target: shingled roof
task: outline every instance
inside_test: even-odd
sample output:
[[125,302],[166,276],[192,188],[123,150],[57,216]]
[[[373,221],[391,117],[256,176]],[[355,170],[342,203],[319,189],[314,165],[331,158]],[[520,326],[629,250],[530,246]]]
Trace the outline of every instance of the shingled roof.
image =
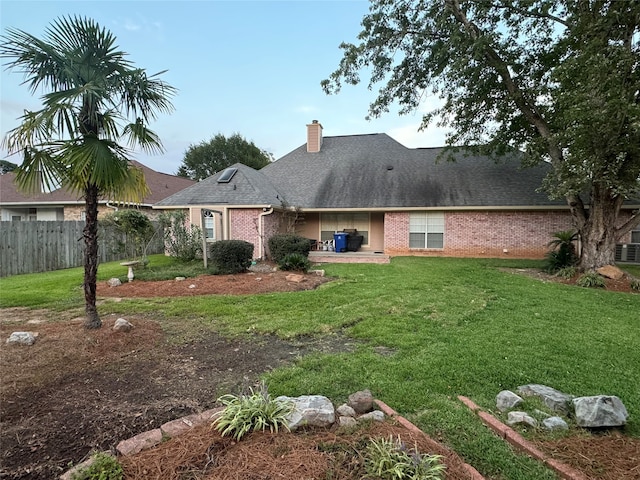
[[[84,204],[81,194],[72,192],[63,188],[44,193],[26,194],[20,191],[15,184],[15,174],[10,172],[0,176],[0,204],[7,205],[22,205],[26,206],[31,204],[46,205]],[[150,192],[142,201],[141,205],[151,205],[165,198],[194,184],[195,180],[158,172],[136,161],[131,161],[132,165],[142,170]]]
[[238,169],[229,182],[220,183],[218,182],[224,171],[219,172],[157,203],[156,206],[216,205],[221,204],[240,206],[267,206],[271,205],[278,206],[282,205],[282,198],[270,181],[262,172],[240,163],[228,167]]
[[219,183],[220,172],[156,204],[157,207],[222,204],[240,206],[279,206],[284,204],[309,210],[332,209],[472,208],[514,208],[559,206],[565,204],[561,201],[552,201],[543,193],[537,191],[549,169],[544,165],[523,169],[517,157],[505,158],[498,162],[485,157],[460,155],[456,162],[436,161],[443,148],[408,149],[384,133],[346,136],[324,137],[319,152],[309,153],[305,144],[258,171],[241,164],[233,165],[239,170],[229,183]]
[[443,148],[409,149],[385,134],[324,137],[321,150],[316,153],[308,153],[304,145],[260,170],[273,184],[290,205],[312,209],[446,207],[521,207],[563,205],[562,201],[552,201],[544,194],[537,191],[549,169],[544,166],[522,169],[517,158],[506,158],[498,163],[486,157],[460,155],[456,162],[436,161]]

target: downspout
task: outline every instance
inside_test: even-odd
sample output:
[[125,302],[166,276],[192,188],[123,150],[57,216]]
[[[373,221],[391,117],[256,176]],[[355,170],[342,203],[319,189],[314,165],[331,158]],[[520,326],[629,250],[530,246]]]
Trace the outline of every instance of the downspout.
[[264,249],[264,222],[263,220],[265,216],[272,214],[274,210],[273,207],[269,206],[264,208],[262,213],[259,215],[258,230],[259,239],[258,237],[259,245],[258,252],[261,254],[260,258],[261,260],[266,257],[266,253]]

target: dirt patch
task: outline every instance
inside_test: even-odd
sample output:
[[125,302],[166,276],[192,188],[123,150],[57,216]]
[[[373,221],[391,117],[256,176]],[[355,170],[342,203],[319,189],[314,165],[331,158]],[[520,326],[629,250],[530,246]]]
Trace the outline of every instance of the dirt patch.
[[[111,330],[116,317],[103,318],[103,329],[89,331],[82,329],[82,311],[56,312],[13,308],[0,311],[0,479],[52,479],[64,472],[70,464],[82,461],[93,451],[114,450],[118,442],[177,418],[213,408],[219,395],[239,392],[257,384],[260,374],[291,362],[300,356],[316,351],[329,352],[347,351],[353,347],[352,341],[337,335],[317,338],[301,338],[291,342],[268,336],[229,338],[208,331],[202,332],[197,339],[178,346],[167,343],[161,324],[144,316],[126,317],[136,327],[129,333],[118,333]],[[337,432],[320,432],[321,438],[310,435],[256,438],[255,443],[221,444],[209,431],[194,431],[195,435],[185,434],[162,446],[174,445],[178,454],[188,455],[199,448],[204,448],[204,456],[186,461],[180,478],[234,478],[230,476],[200,476],[213,454],[223,450],[244,459],[242,464],[256,461],[255,472],[235,478],[260,479],[279,478],[313,478],[306,475],[266,476],[262,474],[265,460],[272,466],[282,461],[282,455],[305,465],[312,462],[293,445],[301,443],[316,454],[315,442],[324,442]],[[99,287],[99,296],[171,296],[213,293],[250,294],[315,288],[329,279],[309,273],[301,283],[286,280],[287,273],[268,271],[229,276],[205,276],[178,282],[132,282],[111,289],[102,281]],[[587,439],[582,436],[539,444],[547,452],[598,479],[638,479],[638,472],[632,469],[640,457],[640,441],[628,437]],[[31,347],[9,346],[4,340],[16,330],[32,330],[40,333],[37,342]],[[159,463],[149,452],[149,465],[141,468],[151,472]],[[338,443],[357,441],[356,437],[339,437]],[[324,454],[320,462],[340,462]],[[280,466],[278,474],[289,471]],[[348,461],[343,472],[350,472]]]

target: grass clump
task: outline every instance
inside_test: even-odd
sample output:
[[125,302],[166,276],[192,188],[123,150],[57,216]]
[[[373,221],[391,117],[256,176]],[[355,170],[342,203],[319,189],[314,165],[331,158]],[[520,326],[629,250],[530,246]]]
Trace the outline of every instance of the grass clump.
[[92,457],[93,461],[89,466],[81,469],[70,477],[73,480],[122,480],[124,476],[123,470],[119,462],[111,455],[104,453],[97,453]]
[[365,470],[369,476],[386,480],[438,480],[443,478],[445,467],[441,462],[441,456],[435,455],[420,454],[416,449],[408,449],[400,439],[382,438],[380,439],[372,439],[367,447],[364,458]]
[[581,287],[590,288],[605,288],[605,282],[599,274],[595,272],[586,272],[577,279],[576,284]]
[[561,278],[566,279],[570,279],[574,277],[577,273],[577,268],[572,266],[568,266],[560,269],[555,272],[555,275]]
[[251,394],[238,396],[230,394],[224,395],[217,400],[224,405],[223,412],[213,421],[213,426],[219,431],[222,436],[231,435],[235,440],[239,440],[252,431],[264,431],[268,429],[272,432],[277,432],[281,426],[288,429],[287,420],[288,415],[292,412],[294,407],[292,403],[278,400],[271,398],[264,383],[257,392],[250,388]]

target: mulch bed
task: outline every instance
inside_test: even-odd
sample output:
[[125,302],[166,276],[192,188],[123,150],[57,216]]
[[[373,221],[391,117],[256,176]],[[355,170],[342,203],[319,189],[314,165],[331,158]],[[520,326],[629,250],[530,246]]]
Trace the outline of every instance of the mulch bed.
[[425,436],[412,433],[402,426],[389,422],[369,424],[354,430],[333,428],[329,429],[311,429],[298,432],[252,433],[238,442],[228,437],[221,437],[216,430],[209,425],[199,426],[158,446],[122,460],[126,480],[177,480],[187,478],[196,478],[200,480],[251,480],[306,479],[358,480],[365,478],[360,455],[368,438],[400,438],[409,449],[416,447],[422,454],[441,455],[446,466],[446,480],[466,480],[472,478],[465,469],[464,463],[456,454]]

